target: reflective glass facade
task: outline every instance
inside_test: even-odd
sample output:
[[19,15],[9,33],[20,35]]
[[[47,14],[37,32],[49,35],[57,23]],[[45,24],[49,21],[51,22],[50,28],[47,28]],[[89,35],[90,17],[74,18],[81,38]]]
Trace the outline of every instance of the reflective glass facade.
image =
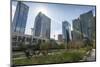
[[46,16],[40,12],[36,17],[35,19],[34,28],[35,32],[34,30],[34,36],[36,36],[44,38],[50,39],[50,33],[51,23],[51,19]]
[[62,22],[62,27],[63,39],[67,42],[69,42],[71,39],[71,28],[70,24],[66,21]]
[[25,31],[25,30],[27,19],[29,7],[23,3],[19,2],[17,4],[16,10],[13,21],[12,26],[12,32],[14,32],[23,33],[24,35]]

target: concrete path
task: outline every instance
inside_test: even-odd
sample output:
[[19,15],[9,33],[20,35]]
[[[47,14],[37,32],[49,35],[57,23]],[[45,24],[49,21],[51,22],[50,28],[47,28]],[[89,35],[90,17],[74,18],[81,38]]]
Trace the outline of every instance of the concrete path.
[[95,49],[92,49],[91,53],[89,57],[87,57],[86,61],[95,61],[96,60]]

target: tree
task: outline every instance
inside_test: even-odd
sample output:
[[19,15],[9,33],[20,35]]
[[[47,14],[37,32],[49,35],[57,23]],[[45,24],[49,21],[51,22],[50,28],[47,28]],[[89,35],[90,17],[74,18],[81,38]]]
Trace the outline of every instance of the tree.
[[43,55],[47,55],[48,53],[49,48],[50,50],[50,41],[45,41],[47,42],[42,42],[40,46],[40,49]]
[[59,45],[59,49],[64,49],[65,48],[65,44],[63,43]]

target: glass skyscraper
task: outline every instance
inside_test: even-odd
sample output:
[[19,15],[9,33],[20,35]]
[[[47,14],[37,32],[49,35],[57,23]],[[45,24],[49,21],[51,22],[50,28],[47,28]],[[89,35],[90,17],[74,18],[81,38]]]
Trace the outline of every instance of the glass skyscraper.
[[92,25],[93,20],[91,19],[93,19],[93,15],[92,11],[90,11],[86,13],[80,15],[80,21],[81,27],[81,31],[84,35],[83,38],[84,36],[90,38],[88,39],[92,39],[92,27],[93,23]]
[[93,32],[95,32],[95,20],[93,14],[93,12],[91,11],[89,11],[85,13],[80,15],[78,19],[73,20],[73,32],[77,32],[75,35],[75,33],[72,35],[76,37],[73,38],[76,40],[78,39],[79,41],[80,37],[82,38],[86,37],[90,39],[90,40],[93,39]]
[[47,16],[40,12],[38,12],[40,13],[36,16],[34,26],[34,36],[37,36],[38,37],[50,39],[50,33],[51,23],[51,19],[47,17]]
[[24,34],[25,32],[25,30],[27,19],[29,7],[23,3],[19,1],[17,4],[16,10],[12,24],[12,32],[15,32]]
[[73,40],[81,40],[82,38],[82,34],[81,30],[80,19],[79,18],[72,21],[73,23],[73,29],[72,34]]
[[62,24],[62,29],[63,37],[64,41],[69,42],[71,39],[71,26],[67,21],[63,21]]

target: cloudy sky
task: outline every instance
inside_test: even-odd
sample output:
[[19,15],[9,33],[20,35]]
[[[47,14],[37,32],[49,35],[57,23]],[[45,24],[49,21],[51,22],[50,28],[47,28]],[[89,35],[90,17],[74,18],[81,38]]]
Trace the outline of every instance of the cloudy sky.
[[[41,11],[43,13],[51,19],[51,36],[49,37],[54,38],[54,34],[55,35],[55,39],[57,39],[58,34],[62,34],[62,21],[68,21],[71,25],[71,31],[72,29],[72,20],[77,18],[81,15],[79,14],[82,14],[91,10],[93,10],[93,14],[95,15],[95,7],[93,6],[89,6],[75,5],[71,5],[65,4],[67,5],[63,4],[58,4],[44,3],[29,2],[22,2],[25,3],[28,7],[29,5],[29,9],[27,21],[25,34],[29,34],[30,36],[31,32],[31,28],[35,27],[34,26],[34,23],[36,15]],[[12,4],[12,19],[13,21],[14,14],[16,10],[16,8],[17,2],[13,1]]]

